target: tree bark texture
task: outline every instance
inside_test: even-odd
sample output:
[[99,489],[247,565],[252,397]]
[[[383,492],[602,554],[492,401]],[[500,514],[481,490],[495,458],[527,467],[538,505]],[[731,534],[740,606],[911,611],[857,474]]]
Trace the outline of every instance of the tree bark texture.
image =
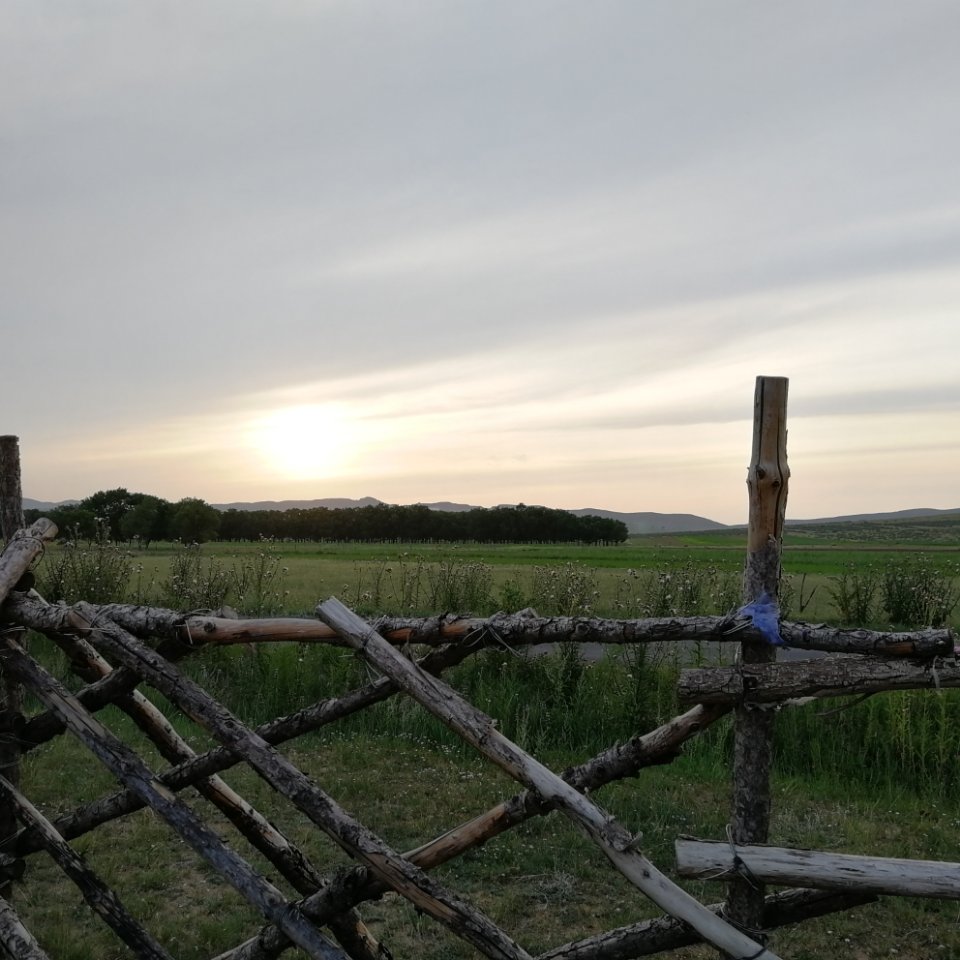
[[[775,602],[779,594],[781,545],[789,477],[786,453],[786,413],[788,380],[777,377],[758,377],[755,390],[752,456],[747,479],[749,509],[747,558],[745,565],[743,595],[746,603],[767,599]],[[765,842],[768,836],[770,816],[770,775],[772,764],[774,715],[738,706],[734,716],[734,745],[731,832],[738,843]],[[764,890],[742,881],[733,881],[728,891],[728,912],[733,920],[749,928],[759,928],[762,921]],[[775,649],[769,644],[749,640],[741,644],[740,659],[743,664],[770,663],[776,659]]]
[[76,885],[88,904],[134,952],[141,960],[171,960],[170,956],[134,918],[114,893],[55,830],[48,820],[6,779],[0,776],[0,791],[8,801],[14,804],[19,817],[43,837],[44,847],[58,865]]
[[[764,638],[748,618],[703,616],[622,620],[580,617],[541,617],[533,615],[500,613],[487,618],[464,618],[449,614],[425,618],[382,617],[372,622],[384,639],[397,646],[412,644],[437,647],[453,643],[466,643],[473,653],[499,643],[515,647],[565,642],[629,645],[644,643],[694,642],[765,643]],[[119,604],[96,606],[97,613],[141,639],[163,637],[196,650],[207,644],[218,645],[288,642],[346,645],[333,629],[318,620],[302,618],[277,618],[261,620],[238,620],[206,615],[184,615],[176,611]],[[894,633],[832,627],[825,624],[782,621],[779,630],[787,647],[827,652],[915,658],[952,655],[957,635],[950,629],[931,629]],[[42,632],[65,628],[68,608],[54,607],[42,614],[35,598],[16,594],[3,607],[4,618]]]
[[10,903],[6,899],[0,898],[0,945],[11,960],[51,960],[22,922]]
[[400,856],[356,820],[290,762],[162,657],[114,624],[98,618],[96,609],[79,603],[77,611],[95,626],[88,636],[93,644],[123,665],[139,673],[187,715],[240,756],[270,785],[282,794],[351,855],[362,861],[392,888],[489,957],[507,960],[528,960],[529,955],[479,911],[455,897],[411,863]]
[[[688,925],[672,917],[662,917],[607,932],[582,940],[560,946],[538,956],[535,960],[629,960],[699,943],[701,939]],[[861,893],[798,889],[778,892],[765,898],[762,926],[766,929],[776,928],[875,902],[877,896]],[[726,904],[711,904],[707,909],[719,914]]]
[[346,960],[345,955],[331,943],[268,881],[256,874],[242,858],[228,847],[183,803],[164,787],[133,751],[120,741],[95,718],[85,711],[63,686],[9,638],[5,638],[3,655],[7,666],[47,705],[60,712],[70,732],[98,757],[113,774],[135,792],[195,850],[263,914],[275,922],[309,956],[318,960]]
[[[217,775],[196,781],[194,785],[200,794],[220,810],[254,848],[260,851],[300,894],[307,895],[317,890],[321,883],[320,874],[301,850]],[[194,759],[197,755],[166,719],[161,711],[136,689],[114,701],[152,741],[166,761],[177,763]],[[379,960],[382,956],[378,945],[355,912],[330,920],[331,929],[352,960]],[[114,669],[86,640],[60,633],[54,639],[69,657],[75,671],[87,679],[107,677]]]
[[426,674],[395,650],[367,624],[336,600],[332,599],[318,606],[318,614],[367,659],[455,732],[511,776],[553,803],[598,846],[622,874],[663,909],[693,926],[702,937],[733,956],[755,957],[759,960],[772,960],[776,956],[737,929],[722,921],[660,872],[648,859],[638,852],[636,839],[611,817],[564,781],[500,734],[491,719],[471,705],[443,682]]
[[810,887],[892,895],[960,900],[960,864],[955,863],[862,856],[758,845],[733,846],[729,843],[683,838],[675,843],[678,873],[685,877],[707,879],[736,876],[741,864],[757,879],[776,884],[797,884]]
[[775,704],[785,700],[810,697],[826,698],[850,695],[863,695],[895,690],[953,688],[960,686],[960,663],[953,659],[921,661],[887,660],[853,656],[824,658],[816,660],[699,668],[681,671],[678,686],[678,697],[681,703],[728,704],[744,703],[751,705]]
[[9,435],[0,436],[0,534],[4,540],[9,541],[17,531],[25,527],[22,499],[20,458],[18,437]]

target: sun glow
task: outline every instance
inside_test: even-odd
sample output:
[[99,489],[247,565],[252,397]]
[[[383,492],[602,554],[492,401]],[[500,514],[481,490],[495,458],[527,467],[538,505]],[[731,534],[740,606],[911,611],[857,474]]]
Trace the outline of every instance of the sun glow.
[[343,409],[334,404],[315,404],[279,408],[255,420],[250,430],[251,444],[271,471],[289,479],[302,480],[332,476],[343,470],[353,450],[355,440],[351,426]]

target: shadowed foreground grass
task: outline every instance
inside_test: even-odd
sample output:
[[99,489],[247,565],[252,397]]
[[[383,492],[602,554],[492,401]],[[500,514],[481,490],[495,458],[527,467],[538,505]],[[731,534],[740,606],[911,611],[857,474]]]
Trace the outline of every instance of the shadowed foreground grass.
[[[438,870],[435,876],[485,911],[533,954],[564,942],[655,915],[657,910],[614,872],[603,857],[561,816],[553,814],[531,821]],[[488,765],[458,749],[414,737],[313,737],[301,742],[288,754],[340,803],[399,850],[412,848],[516,792],[513,785]],[[148,927],[181,960],[205,959],[255,933],[260,923],[239,897],[153,814],[142,811],[74,843]],[[904,791],[875,795],[849,791],[836,783],[777,778],[772,838],[785,844],[882,855],[960,860],[960,812],[952,805],[920,803]],[[892,956],[917,960],[960,955],[956,904],[888,898],[883,903],[775,933],[773,946],[791,960],[831,957],[856,959]],[[644,851],[669,873],[674,839],[679,833],[721,838],[727,818],[727,785],[724,773],[693,758],[643,772],[639,778],[603,789],[593,798],[644,837]],[[92,960],[126,956],[55,868],[35,856],[16,896],[17,908],[53,958]],[[360,908],[365,921],[398,959],[446,960],[476,956],[475,952],[392,894]],[[65,810],[65,791],[88,799],[109,788],[109,781],[65,739],[42,748],[26,765],[25,787],[48,812]],[[329,872],[346,860],[336,847],[252,773],[238,768],[225,777],[302,846],[321,869]],[[203,801],[189,799],[240,851],[281,886],[285,885]],[[720,884],[698,882],[686,885],[699,899],[709,903],[723,896]],[[716,954],[703,946],[675,952],[681,958],[710,958]],[[557,770],[574,758],[556,755],[544,757]]]

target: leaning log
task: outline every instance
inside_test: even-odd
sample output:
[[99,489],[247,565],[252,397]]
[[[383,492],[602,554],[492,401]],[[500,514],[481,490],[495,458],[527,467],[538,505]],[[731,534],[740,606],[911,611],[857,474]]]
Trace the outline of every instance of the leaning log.
[[93,625],[88,637],[95,646],[121,664],[136,671],[180,709],[243,759],[270,785],[289,800],[349,854],[363,862],[400,895],[494,960],[529,960],[529,955],[482,913],[456,897],[391,848],[351,816],[294,765],[171,664],[122,629],[98,616],[96,609],[80,603],[77,611]]
[[286,934],[311,957],[321,960],[346,960],[344,954],[331,943],[268,881],[261,877],[194,814],[192,810],[159,783],[156,777],[136,754],[82,707],[66,688],[9,638],[1,638],[5,665],[43,702],[60,712],[70,732],[88,748],[119,779],[135,792],[199,854],[264,915],[283,928]]
[[[215,775],[198,780],[194,785],[199,793],[221,811],[255,849],[259,850],[300,894],[307,895],[316,891],[321,883],[320,874],[304,853],[273,824],[219,777]],[[136,689],[117,698],[115,702],[152,741],[166,761],[177,763],[194,759],[197,755],[153,703]],[[331,919],[330,928],[351,960],[378,960],[383,954],[358,915],[351,912],[345,916]],[[56,633],[52,638],[68,656],[75,673],[88,680],[102,679],[116,671],[84,638]],[[28,826],[36,826],[35,820],[25,820]]]
[[[699,943],[701,939],[689,926],[671,917],[661,917],[602,933],[595,936],[556,947],[538,956],[535,960],[629,960]],[[777,892],[765,898],[761,925],[766,931],[875,902],[876,896],[860,892],[840,892],[800,889]],[[707,908],[719,914],[725,904],[717,902]]]
[[0,898],[0,945],[9,957],[19,960],[51,960],[20,919],[10,903],[6,899]]
[[764,664],[742,664],[726,667],[708,667],[682,670],[678,682],[678,697],[681,703],[740,704],[769,704],[796,698],[816,697],[827,698],[897,690],[960,687],[960,662],[952,658],[919,662],[855,657],[836,657],[815,660]]
[[959,900],[960,896],[960,863],[874,857],[759,845],[733,845],[727,842],[680,838],[675,843],[677,869],[681,876],[700,879],[728,879],[737,875],[744,868],[758,880],[778,884],[793,884],[833,890],[849,890],[867,893]]
[[16,587],[35,559],[42,554],[47,544],[55,538],[57,531],[56,524],[45,518],[41,518],[28,528],[20,530],[9,540],[0,557],[0,603],[2,603]]
[[775,955],[739,930],[721,920],[666,877],[637,849],[637,840],[617,822],[558,776],[516,746],[496,730],[494,722],[441,681],[426,674],[395,650],[366,623],[337,600],[332,598],[318,607],[318,615],[336,630],[373,665],[380,669],[446,725],[511,776],[549,800],[591,839],[626,878],[663,909],[689,923],[703,938],[733,956],[750,956],[762,960],[774,960]]
[[137,957],[146,960],[171,960],[170,956],[150,934],[136,921],[117,896],[56,831],[50,823],[8,780],[0,775],[0,793],[16,807],[18,817],[41,835],[46,850],[69,878],[74,882],[89,905],[134,952]]
[[[670,762],[676,756],[685,741],[703,730],[728,711],[725,707],[696,707],[679,717],[674,718],[656,729],[609,748],[587,762],[568,769],[560,775],[579,791],[593,791],[614,780],[637,774],[642,767]],[[425,870],[438,866],[502,833],[532,817],[548,813],[555,806],[534,792],[527,791],[502,802],[484,813],[406,854],[406,858]],[[319,891],[300,903],[306,916],[320,923],[348,907],[379,896],[388,888],[364,869],[355,867],[339,873]],[[290,944],[275,927],[267,927],[252,939],[221,956],[216,960],[272,960]]]

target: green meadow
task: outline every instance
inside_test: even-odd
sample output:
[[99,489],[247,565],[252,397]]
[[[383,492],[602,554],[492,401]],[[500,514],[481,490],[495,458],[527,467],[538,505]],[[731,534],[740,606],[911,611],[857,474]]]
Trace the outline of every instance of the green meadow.
[[[310,615],[318,601],[334,594],[364,615],[536,609],[541,615],[657,616],[729,612],[739,604],[744,531],[634,538],[617,546],[226,543],[188,549],[165,543],[140,552],[109,544],[51,548],[37,569],[38,587],[48,599],[129,600],[192,610],[230,606],[241,615]],[[941,690],[876,695],[862,702],[826,701],[780,712],[776,735],[772,842],[844,852],[960,862],[960,693]],[[399,849],[411,849],[515,793],[516,787],[409,700],[397,697],[283,748],[339,802]],[[583,659],[573,647],[540,658],[497,647],[471,659],[446,676],[457,689],[497,720],[504,733],[558,771],[675,715],[678,657],[639,648]],[[837,529],[787,529],[783,562],[785,612],[789,617],[880,628],[924,626],[917,616],[958,626],[960,526],[930,521],[927,525],[852,525]],[[532,953],[657,913],[561,817],[537,818],[437,871],[439,878],[488,912]],[[208,958],[255,932],[260,924],[239,897],[151,815],[138,813],[74,843],[179,959]],[[673,840],[681,833],[721,839],[728,816],[731,725],[728,719],[689,744],[679,760],[598,792],[594,798],[644,837],[644,850],[669,873]],[[316,644],[204,650],[183,667],[251,725],[366,683],[369,672],[350,652]],[[772,945],[786,958],[960,957],[956,904],[889,897],[881,903],[774,933]],[[32,863],[16,897],[17,909],[53,957],[80,960],[124,956],[54,868]],[[29,753],[23,770],[26,791],[43,809],[61,812],[112,789],[107,774],[64,737]],[[476,955],[394,896],[361,907],[363,917],[396,957],[448,960]],[[325,872],[344,862],[342,854],[248,770],[237,768],[224,777],[290,835]],[[120,712],[110,707],[101,716],[159,768],[161,760]],[[202,750],[209,737],[154,696],[194,747]],[[32,647],[57,673],[67,673],[63,658],[38,637]],[[702,881],[686,885],[702,901],[722,899],[722,885]],[[237,848],[279,883],[273,870],[236,837]],[[707,958],[716,954],[705,947],[676,951],[680,958]],[[189,801],[227,831],[204,801]],[[692,650],[687,659],[715,655]]]

